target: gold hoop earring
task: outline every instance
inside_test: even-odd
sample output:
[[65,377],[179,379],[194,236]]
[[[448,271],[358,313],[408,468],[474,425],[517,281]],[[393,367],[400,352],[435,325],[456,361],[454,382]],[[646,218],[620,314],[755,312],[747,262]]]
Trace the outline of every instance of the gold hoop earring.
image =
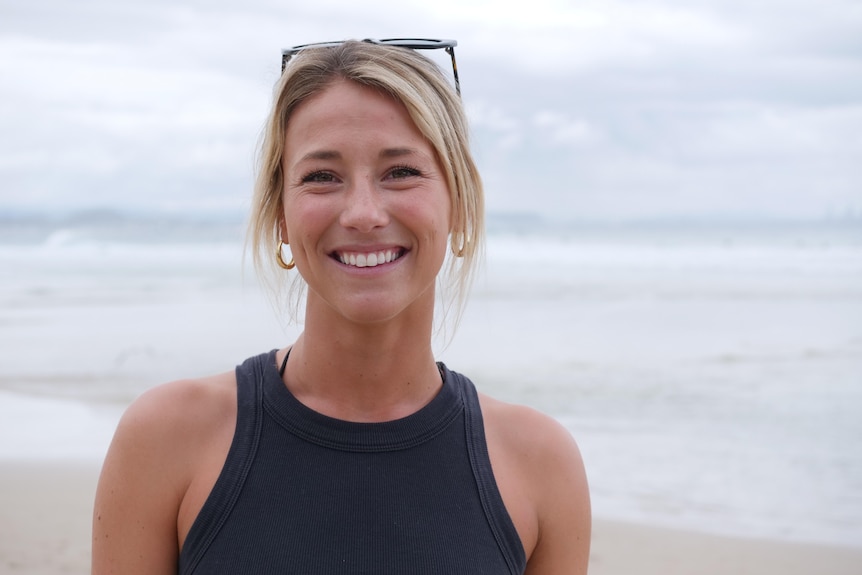
[[464,244],[463,239],[460,243],[463,245],[456,247],[454,237],[451,243],[450,241],[450,247],[452,252],[454,256],[460,258],[464,257],[466,247]]
[[279,240],[276,251],[276,259],[278,264],[282,269],[289,270],[293,269],[295,266],[295,262],[292,256],[289,262],[285,263],[283,257],[282,252],[284,245],[286,245],[283,241]]

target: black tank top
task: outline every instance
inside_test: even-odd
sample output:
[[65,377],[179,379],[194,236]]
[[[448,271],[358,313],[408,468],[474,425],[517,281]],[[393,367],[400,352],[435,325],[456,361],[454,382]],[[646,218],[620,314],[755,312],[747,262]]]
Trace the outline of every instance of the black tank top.
[[471,574],[523,574],[526,561],[522,544],[503,503],[490,466],[478,397],[471,381],[439,364],[444,380],[441,392],[426,406],[408,417],[384,423],[353,423],[327,417],[298,402],[281,381],[273,351],[247,360],[237,368],[238,410],[235,435],[219,478],[190,530],[179,557],[179,575],[368,574]]

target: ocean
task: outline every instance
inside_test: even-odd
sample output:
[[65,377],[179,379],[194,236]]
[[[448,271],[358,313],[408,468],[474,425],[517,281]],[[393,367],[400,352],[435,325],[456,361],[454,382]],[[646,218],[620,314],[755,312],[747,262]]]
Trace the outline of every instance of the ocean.
[[[862,546],[862,228],[859,222],[700,224],[665,222],[637,224],[566,224],[527,219],[491,217],[486,260],[457,331],[438,337],[437,356],[497,398],[530,405],[555,417],[572,432],[581,447],[590,483],[595,517],[741,536]],[[242,254],[242,227],[237,223],[120,217],[106,213],[63,219],[5,219],[0,230],[0,459],[102,459],[122,409],[145,389],[168,380],[229,370],[248,356],[288,344],[302,328],[278,319]]]

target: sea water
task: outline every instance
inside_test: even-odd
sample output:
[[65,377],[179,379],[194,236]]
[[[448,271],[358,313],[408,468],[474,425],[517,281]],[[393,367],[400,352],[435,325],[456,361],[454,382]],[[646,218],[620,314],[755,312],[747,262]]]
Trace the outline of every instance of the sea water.
[[[862,226],[836,222],[813,225],[510,225],[492,218],[486,261],[457,330],[442,330],[436,344],[439,358],[468,376],[486,393],[548,412],[570,430],[578,441],[588,472],[595,516],[713,532],[861,546],[862,530]],[[241,229],[235,224],[152,220],[130,221],[103,216],[82,221],[3,222],[0,245],[0,458],[102,458],[122,409],[141,392],[163,381],[230,370],[245,357],[288,344],[302,328],[278,319],[242,255]]]

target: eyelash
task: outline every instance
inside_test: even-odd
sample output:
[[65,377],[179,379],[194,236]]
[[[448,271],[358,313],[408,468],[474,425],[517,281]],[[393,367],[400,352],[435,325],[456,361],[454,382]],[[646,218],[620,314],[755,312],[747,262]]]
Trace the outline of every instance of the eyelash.
[[318,183],[323,180],[317,179],[322,176],[329,178],[329,179],[325,181],[330,181],[334,177],[329,172],[321,170],[317,170],[309,173],[301,178],[301,183]]
[[[301,183],[314,183],[329,182],[335,178],[330,172],[322,170],[318,170],[311,172],[301,178]],[[396,165],[389,170],[387,175],[391,177],[396,177],[395,174],[399,172],[406,172],[399,177],[412,177],[421,176],[422,174],[421,170],[408,165]],[[326,178],[325,180],[320,178]]]
[[390,176],[397,172],[408,172],[403,177],[412,177],[421,176],[422,174],[421,170],[409,165],[398,165],[390,169],[388,173]]

